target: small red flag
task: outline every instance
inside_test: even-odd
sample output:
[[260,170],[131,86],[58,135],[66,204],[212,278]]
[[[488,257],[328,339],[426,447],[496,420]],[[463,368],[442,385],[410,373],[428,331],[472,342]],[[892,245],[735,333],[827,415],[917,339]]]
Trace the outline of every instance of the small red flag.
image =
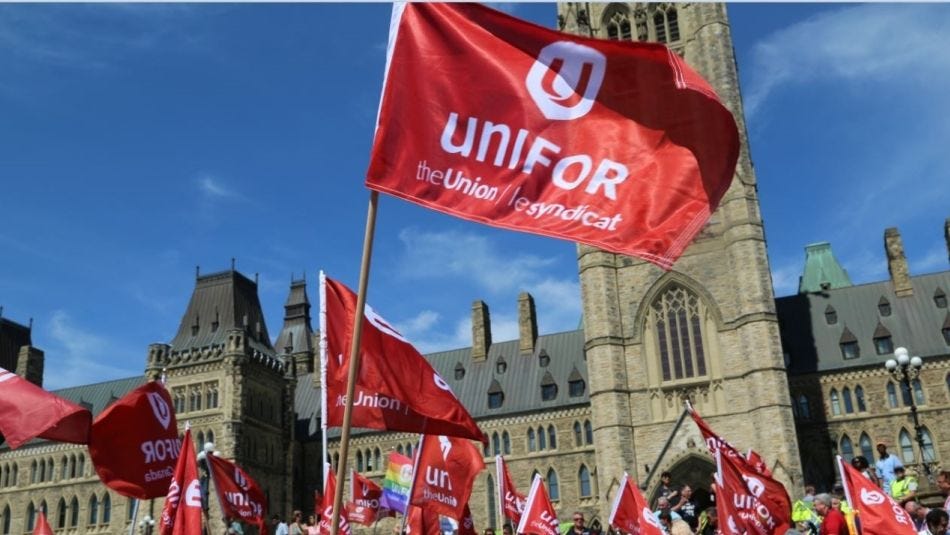
[[207,455],[214,484],[224,515],[258,526],[265,522],[268,504],[266,496],[256,481],[249,476],[246,472],[234,463],[214,455]]
[[[361,341],[361,364],[353,401],[352,426],[383,430],[441,434],[474,439],[487,443],[487,439],[469,413],[452,392],[450,387],[421,354],[387,322],[366,304]],[[327,427],[341,427],[346,400],[346,386],[357,296],[344,285],[321,274],[321,335],[325,348],[325,378],[326,400],[325,405]]]
[[608,524],[624,533],[635,535],[663,535],[663,531],[658,520],[647,504],[640,491],[625,472],[615,497],[608,519]]
[[192,535],[201,533],[201,493],[194,446],[191,437],[190,429],[186,429],[174,474],[169,486],[159,524],[160,535]]
[[459,520],[458,525],[457,535],[478,535],[476,531],[473,519],[468,502],[466,504],[463,513],[463,517]]
[[[331,532],[331,527],[333,508],[333,504],[335,496],[336,482],[335,472],[330,469],[329,465],[325,465],[325,470],[327,474],[319,523],[319,531],[320,535],[329,535]],[[347,535],[351,535],[351,531],[345,510],[340,513],[337,529],[337,534]]]
[[[722,448],[717,453],[718,473],[718,484],[723,496],[717,495],[717,503],[726,502],[737,525],[753,533],[764,535],[783,535],[791,525],[791,503],[784,486],[772,479],[757,473],[740,457],[728,457]],[[732,520],[727,518],[727,524]]]
[[442,535],[439,513],[431,510],[409,505],[408,508],[406,526],[406,535]]
[[558,535],[559,524],[555,510],[542,483],[541,477],[536,475],[528,494],[524,512],[517,527],[517,534],[540,535]]
[[148,499],[164,496],[167,492],[179,456],[180,444],[172,401],[166,388],[159,381],[150,381],[130,392],[115,402],[97,417],[92,426],[89,447],[90,456],[100,479],[105,485],[123,495],[140,499]]
[[863,533],[871,534],[913,535],[916,531],[912,520],[906,510],[861,473],[837,456],[837,463],[850,506],[857,511]]
[[513,484],[509,471],[505,462],[501,455],[496,455],[496,480],[498,483],[498,500],[502,507],[502,511],[504,516],[512,521],[516,525],[520,522],[521,516],[524,510],[526,500],[525,496],[517,492]]
[[380,501],[383,491],[381,487],[369,478],[361,475],[354,470],[351,474],[351,502],[347,504],[347,519],[351,522],[368,526],[373,524],[378,518],[396,515],[393,511],[380,508]]
[[38,511],[34,530],[33,531],[33,535],[55,535],[51,528],[45,516],[45,512],[41,509],[42,510]]
[[462,518],[471,493],[474,480],[478,473],[485,467],[481,452],[470,440],[456,437],[423,435],[418,451],[410,503],[452,518],[458,520]]
[[92,417],[90,412],[80,406],[43,389],[7,370],[0,368],[0,434],[10,448],[15,449],[36,437],[53,441],[83,444],[88,444]]
[[733,178],[740,146],[736,121],[709,85],[675,53],[662,44],[594,39],[565,34],[520,20],[477,4],[410,2],[397,13],[377,131],[366,186],[448,214],[489,225],[576,241],[648,260],[668,270],[716,208]]

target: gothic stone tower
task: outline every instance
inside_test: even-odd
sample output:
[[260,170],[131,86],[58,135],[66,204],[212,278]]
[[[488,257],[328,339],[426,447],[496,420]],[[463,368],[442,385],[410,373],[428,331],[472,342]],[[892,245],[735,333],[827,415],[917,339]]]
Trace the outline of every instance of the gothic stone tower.
[[655,472],[672,469],[675,480],[708,489],[713,466],[692,423],[687,419],[675,434],[673,430],[687,397],[714,428],[741,449],[752,447],[762,454],[791,490],[802,483],[799,457],[754,174],[749,155],[729,23],[724,4],[704,3],[661,4],[568,2],[558,4],[558,23],[565,31],[602,38],[665,42],[709,81],[736,118],[741,135],[742,148],[733,184],[701,234],[669,273],[640,260],[580,245],[578,254],[598,470],[602,472],[601,498],[610,498],[624,469],[652,491],[660,478],[650,476],[646,464]]

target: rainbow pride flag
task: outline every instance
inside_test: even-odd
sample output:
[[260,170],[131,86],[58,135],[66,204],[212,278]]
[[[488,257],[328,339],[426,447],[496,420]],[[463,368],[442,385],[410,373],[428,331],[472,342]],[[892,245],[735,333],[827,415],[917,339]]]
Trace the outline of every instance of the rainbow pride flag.
[[412,479],[413,462],[410,458],[396,452],[391,452],[385,476],[382,482],[383,492],[380,501],[380,508],[385,508],[405,514],[406,513]]

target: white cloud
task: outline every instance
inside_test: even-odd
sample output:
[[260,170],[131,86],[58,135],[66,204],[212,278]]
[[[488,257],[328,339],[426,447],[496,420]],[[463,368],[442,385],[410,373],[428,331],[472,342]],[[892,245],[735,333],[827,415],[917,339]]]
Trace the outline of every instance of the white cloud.
[[[108,338],[78,326],[66,311],[58,310],[53,313],[46,331],[51,340],[50,347],[45,351],[46,355],[44,382],[45,387],[51,390],[70,386],[95,383],[108,380],[139,375],[143,372],[144,358],[142,351],[130,351],[120,348],[118,343]],[[129,368],[124,368],[103,364],[107,362],[136,362],[137,366]]]
[[206,198],[223,200],[228,199],[237,199],[241,196],[225,185],[221,180],[209,175],[203,175],[199,177],[197,182],[199,190]]

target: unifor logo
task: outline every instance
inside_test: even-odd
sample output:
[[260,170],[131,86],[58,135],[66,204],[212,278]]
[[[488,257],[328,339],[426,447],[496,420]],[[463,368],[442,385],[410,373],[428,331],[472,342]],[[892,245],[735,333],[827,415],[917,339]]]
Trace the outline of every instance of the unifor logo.
[[528,73],[526,80],[526,86],[530,95],[544,116],[552,120],[570,120],[582,117],[591,110],[604,78],[606,66],[606,56],[593,48],[568,41],[559,41],[543,47]]
[[647,523],[659,529],[662,529],[657,519],[652,511],[648,508],[644,507],[642,510],[641,515]]
[[171,417],[171,411],[169,405],[161,395],[153,392],[147,393],[147,398],[157,420],[165,429],[168,429]]
[[883,494],[879,492],[862,488],[860,495],[861,501],[866,505],[871,506],[875,506],[884,503],[885,499]]
[[761,496],[765,489],[765,486],[763,482],[757,478],[749,476],[744,475],[742,476],[746,483],[747,488],[751,491],[754,496],[757,497]]

